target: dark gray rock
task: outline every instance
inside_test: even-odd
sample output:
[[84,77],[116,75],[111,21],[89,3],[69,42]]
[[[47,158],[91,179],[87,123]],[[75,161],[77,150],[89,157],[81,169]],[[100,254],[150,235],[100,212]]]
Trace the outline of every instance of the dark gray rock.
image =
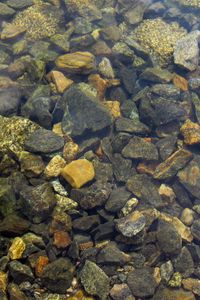
[[45,287],[51,291],[57,293],[65,294],[67,289],[71,286],[72,279],[74,274],[75,268],[68,258],[60,258],[55,261],[45,266],[42,274],[42,282]]
[[64,101],[66,105],[64,116],[62,122],[62,127],[64,131],[68,133],[71,132],[72,137],[82,135],[86,130],[94,132],[104,129],[112,124],[112,120],[111,116],[106,108],[99,102],[98,102],[96,98],[87,92],[82,90],[78,86],[74,85],[64,93]]
[[131,256],[119,250],[116,244],[111,242],[110,242],[98,253],[97,258],[96,260],[98,264],[103,265],[112,265],[122,266],[129,262],[131,260]]
[[110,281],[108,277],[101,268],[100,268],[94,263],[88,260],[87,259],[84,266],[79,275],[80,277],[81,282],[86,292],[94,296],[98,296],[100,300],[106,300],[110,290],[109,283]]
[[192,208],[193,205],[191,200],[187,192],[183,186],[177,181],[172,185],[174,186],[172,186],[174,193],[175,191],[175,193],[177,200],[183,208]]
[[89,231],[91,230],[100,224],[100,219],[98,215],[89,215],[91,216],[86,216],[78,218],[73,221],[73,227],[75,230],[84,231]]
[[132,94],[134,90],[136,79],[136,74],[135,70],[126,68],[127,67],[122,67],[120,70],[120,77],[122,80],[123,85],[124,83],[125,88],[129,94]]
[[174,151],[176,148],[177,137],[172,135],[172,136],[167,137],[160,140],[156,143],[156,145],[159,151],[160,156],[162,160],[166,160]]
[[174,272],[173,266],[171,260],[170,260],[166,262],[161,265],[160,270],[161,274],[161,278],[164,283],[167,283],[170,279],[172,276]]
[[16,260],[10,262],[9,267],[10,274],[12,277],[14,282],[19,284],[25,281],[28,281],[32,283],[34,280],[34,276],[31,270],[27,265],[23,264],[20,262]]
[[12,187],[9,183],[7,179],[8,178],[0,178],[0,215],[1,217],[5,217],[12,213],[16,208],[16,199],[14,191]]
[[122,149],[127,145],[129,140],[130,140],[131,136],[130,134],[121,132],[119,133],[117,133],[113,138],[111,142],[111,145],[114,153],[117,152],[117,153],[121,153]]
[[135,159],[150,160],[158,160],[158,151],[156,147],[153,143],[145,141],[145,140],[139,137],[135,136],[136,137],[131,138],[129,142],[124,148],[122,151],[122,155],[127,158]]
[[113,155],[112,160],[112,165],[115,178],[118,182],[125,182],[136,172],[134,168],[133,166],[132,168],[132,160],[128,159],[125,159],[121,154],[117,153]]
[[192,225],[191,230],[193,236],[195,240],[200,241],[200,220],[195,220]]
[[64,146],[64,142],[63,138],[59,136],[53,132],[42,128],[35,131],[35,132],[29,135],[25,142],[25,149],[30,152],[37,153],[41,153],[45,154],[55,152],[59,150]]
[[172,99],[176,100],[180,98],[180,89],[174,85],[172,84],[156,84],[152,86],[150,90],[152,94],[152,96],[158,96],[163,97],[167,99],[169,98]]
[[14,115],[12,114],[17,114],[20,104],[20,98],[21,96],[19,90],[16,88],[9,88],[5,89],[0,89],[0,115],[5,116]]
[[48,183],[44,183],[44,184],[34,187],[28,186],[24,187],[20,194],[22,200],[23,206],[23,212],[29,219],[34,221],[35,223],[39,223],[49,217],[56,203],[56,199],[53,190],[52,186]]
[[96,241],[100,241],[108,239],[111,240],[113,237],[115,229],[114,222],[112,221],[108,221],[108,222],[101,224],[92,231],[91,233],[94,237],[95,242]]
[[191,93],[191,99],[194,109],[196,118],[198,122],[199,124],[200,122],[200,100],[199,96],[195,93]]
[[126,118],[121,117],[117,119],[115,123],[115,127],[117,132],[122,132],[138,134],[145,134],[150,132],[150,129],[144,124],[137,120],[134,120]]
[[153,271],[151,268],[145,267],[147,268],[137,269],[136,269],[128,274],[127,283],[132,292],[134,296],[139,297],[149,297],[153,295],[155,291],[157,285],[153,276]]
[[34,1],[32,0],[7,0],[7,5],[15,9],[22,9],[26,7],[30,6],[34,4]]
[[181,237],[173,224],[170,223],[165,221],[159,221],[159,224],[157,232],[157,236],[158,244],[162,251],[167,254],[172,255],[176,255],[180,253],[182,246],[182,241]]
[[184,278],[190,277],[193,274],[194,270],[194,264],[193,259],[189,250],[185,247],[184,246],[181,250],[180,254],[176,257],[173,261],[174,270],[177,272],[181,273]]
[[158,83],[167,83],[171,81],[173,77],[173,74],[171,73],[166,69],[162,69],[159,67],[156,67],[152,68],[146,68],[144,72],[140,75],[140,78],[143,79],[153,82]]
[[132,194],[123,187],[120,187],[116,189],[113,189],[107,201],[105,206],[106,210],[114,213],[117,212],[119,212],[121,209],[126,203],[130,197],[131,195]]

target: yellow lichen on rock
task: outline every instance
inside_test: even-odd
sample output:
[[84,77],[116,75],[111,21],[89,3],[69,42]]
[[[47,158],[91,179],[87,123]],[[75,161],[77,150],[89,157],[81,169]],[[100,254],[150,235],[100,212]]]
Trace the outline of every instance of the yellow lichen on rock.
[[95,177],[95,173],[94,168],[92,163],[86,159],[79,159],[74,161],[73,161],[66,166],[66,167],[62,169],[61,174],[70,185],[75,188],[79,188],[83,186],[85,184],[90,181]]
[[9,255],[12,260],[19,259],[21,258],[25,250],[26,246],[26,245],[23,240],[22,238],[18,237],[16,237],[13,241],[11,247],[9,249]]
[[47,178],[50,178],[59,176],[61,171],[65,166],[66,165],[66,161],[59,155],[57,155],[53,157],[46,167],[44,173]]

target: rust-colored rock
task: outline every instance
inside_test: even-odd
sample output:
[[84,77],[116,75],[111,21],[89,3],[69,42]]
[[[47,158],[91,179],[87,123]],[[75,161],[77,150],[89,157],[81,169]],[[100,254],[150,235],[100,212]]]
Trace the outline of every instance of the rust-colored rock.
[[181,76],[176,74],[173,78],[173,84],[177,87],[181,89],[183,91],[188,91],[188,82],[185,78]]
[[98,96],[100,101],[103,101],[105,98],[105,94],[106,90],[109,85],[109,80],[101,78],[99,74],[91,74],[88,79],[90,84],[97,90]]
[[200,125],[197,123],[195,123],[188,119],[182,126],[180,129],[181,134],[184,136],[184,140],[185,144],[191,145],[200,143]]
[[109,110],[111,115],[112,115],[114,119],[119,118],[121,116],[120,103],[119,101],[105,101],[104,103],[105,107]]
[[48,75],[47,73],[47,78],[49,81],[54,83],[58,92],[61,93],[62,93],[66,90],[73,84],[73,80],[70,79],[65,76],[62,72],[58,71],[51,71]]
[[47,256],[39,256],[39,258],[37,260],[35,268],[35,272],[36,276],[40,277],[42,273],[44,268],[49,262],[49,260]]
[[70,185],[75,188],[79,188],[90,181],[95,177],[95,173],[93,165],[91,162],[85,159],[81,159],[73,161],[67,165],[66,166],[66,167],[62,169],[61,174],[67,182],[69,182]]
[[26,245],[23,240],[23,239],[19,237],[15,237],[13,241],[10,248],[9,249],[9,255],[12,260],[20,259],[22,256],[25,250],[26,246]]
[[53,244],[58,248],[64,248],[68,247],[71,243],[71,239],[69,234],[67,233],[69,232],[62,231],[58,231],[54,233],[54,239]]
[[53,157],[46,167],[44,173],[47,178],[50,178],[59,176],[61,171],[65,166],[66,165],[66,161],[59,155],[57,155]]
[[75,52],[73,53],[65,54],[58,57],[55,62],[57,67],[61,69],[63,69],[71,73],[76,73],[81,74],[79,73],[87,74],[96,69],[95,60],[95,58],[93,54],[89,52]]
[[79,148],[78,144],[77,144],[72,141],[68,141],[64,146],[63,151],[63,156],[67,163],[69,163],[73,161],[76,157],[77,154],[79,150]]
[[70,231],[72,227],[72,223],[71,218],[69,215],[64,212],[58,212],[60,213],[55,213],[51,222],[49,230],[50,234],[53,234],[57,232],[58,231],[66,231],[64,232]]

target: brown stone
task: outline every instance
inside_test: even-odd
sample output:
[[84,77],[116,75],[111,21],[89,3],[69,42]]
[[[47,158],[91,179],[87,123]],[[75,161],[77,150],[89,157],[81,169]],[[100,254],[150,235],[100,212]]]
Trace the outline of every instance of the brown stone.
[[63,156],[67,163],[69,163],[73,161],[76,157],[77,154],[79,150],[79,148],[78,144],[77,144],[72,141],[68,141],[64,146],[63,151]]
[[0,76],[0,88],[2,89],[6,89],[10,87],[14,87],[18,86],[18,83],[12,80],[8,77],[4,76]]
[[193,293],[186,291],[185,291],[182,289],[176,289],[164,288],[164,289],[158,292],[155,297],[155,300],[195,300],[195,297]]
[[188,119],[182,126],[180,129],[181,134],[184,136],[184,140],[185,144],[191,145],[200,143],[200,125],[197,123],[195,123]]
[[67,232],[63,231],[58,231],[54,233],[54,239],[53,244],[58,248],[64,248],[68,247],[71,243],[71,239],[69,234]]
[[3,290],[1,291],[6,291],[8,278],[8,274],[2,271],[0,271],[0,291]]
[[173,78],[173,84],[177,87],[181,89],[183,91],[188,91],[188,82],[185,78],[181,76],[176,74]]
[[[84,291],[80,290],[77,290],[75,294],[69,297],[66,298],[69,300],[96,300],[91,296],[86,295]],[[132,300],[131,298],[130,300]]]
[[159,267],[155,267],[154,269],[153,276],[158,286],[160,284],[161,280],[161,275],[160,268]]
[[3,39],[1,40],[14,38],[25,32],[26,29],[19,26],[13,24],[7,23],[3,29],[3,31],[1,33],[1,39]]
[[112,51],[104,41],[102,41],[100,40],[96,42],[92,47],[93,53],[98,56],[100,55],[105,56],[105,55],[109,55],[113,52]]
[[24,242],[22,238],[18,237],[16,237],[12,242],[11,247],[9,249],[9,256],[12,260],[19,259],[21,258],[25,250],[26,246],[26,244]]
[[172,204],[174,201],[176,197],[176,196],[173,190],[170,186],[168,186],[165,184],[161,184],[160,188],[159,189],[159,193],[161,197],[164,200],[162,201],[166,201],[168,204]]
[[63,211],[64,212],[60,212],[53,215],[53,218],[51,222],[49,230],[50,234],[53,234],[58,231],[63,231],[67,232],[71,230],[72,226],[72,224],[71,217]]
[[152,176],[155,171],[156,168],[158,164],[157,162],[141,162],[137,165],[137,169],[136,167],[138,173],[143,174],[147,174]]
[[105,94],[106,90],[109,85],[109,80],[101,78],[99,74],[91,74],[88,78],[90,84],[97,90],[98,96],[100,101],[103,101],[105,98]]
[[45,169],[45,165],[43,161],[41,156],[37,155],[35,155],[26,151],[21,151],[19,155],[19,159],[21,168],[21,172],[22,172],[28,177],[36,177],[40,175],[44,170]]
[[80,243],[79,246],[80,251],[81,250],[85,250],[93,247],[94,245],[92,241],[88,241],[90,242]]
[[59,155],[57,155],[53,157],[46,167],[44,173],[47,178],[58,177],[60,175],[61,171],[65,166],[66,165],[66,161]]
[[70,185],[75,188],[79,188],[93,179],[94,179],[95,175],[95,173],[93,165],[91,162],[85,159],[79,159],[74,161],[73,161],[67,165],[66,166],[66,167],[62,169],[61,174],[67,182],[69,182]]
[[48,75],[47,73],[47,78],[51,83],[51,81],[55,84],[56,88],[59,93],[63,93],[66,90],[73,84],[73,80],[70,79],[65,76],[62,72],[58,71],[51,71]]
[[119,118],[121,115],[120,106],[120,102],[118,101],[105,101],[104,103],[105,107],[109,110],[111,115],[112,115],[114,119]]
[[35,267],[35,272],[36,276],[40,277],[42,274],[44,268],[49,262],[49,260],[47,256],[39,256],[39,258],[37,260]]
[[182,280],[182,284],[184,288],[185,289],[191,291],[195,294],[199,296],[200,296],[200,280],[195,278],[186,278],[188,279],[184,279]]
[[23,292],[22,292],[17,284],[12,283],[10,284],[9,284],[8,288],[8,292],[10,296],[10,300],[27,300],[27,298]]
[[65,54],[58,57],[55,62],[57,67],[65,70],[72,73],[76,73],[81,74],[79,73],[87,74],[94,70],[95,70],[96,66],[95,63],[95,59],[94,55],[89,52],[75,52],[73,53]]

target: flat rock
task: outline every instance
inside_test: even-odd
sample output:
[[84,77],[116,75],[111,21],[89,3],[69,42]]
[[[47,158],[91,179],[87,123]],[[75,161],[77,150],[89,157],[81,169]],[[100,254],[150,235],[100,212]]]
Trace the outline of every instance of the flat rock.
[[120,187],[116,189],[113,189],[107,201],[105,206],[106,210],[114,213],[120,211],[121,208],[125,205],[129,198],[130,198],[131,194],[130,192],[125,189],[127,188],[121,187]]
[[74,220],[73,222],[73,226],[74,230],[85,231],[89,231],[96,227],[100,224],[100,219],[98,215],[91,215],[89,216],[81,217]]
[[159,299],[166,300],[185,300],[195,300],[195,297],[193,293],[191,292],[185,291],[185,290],[181,288],[182,289],[176,289],[165,288],[158,290],[155,295],[154,294],[153,300],[161,300]]
[[4,17],[11,16],[15,13],[15,10],[10,7],[4,3],[0,3],[0,16]]
[[32,272],[30,267],[26,265],[21,263],[21,262],[14,260],[9,264],[9,270],[12,277],[15,283],[21,283],[25,281],[33,282],[34,280],[34,276]]
[[158,151],[156,147],[153,143],[149,142],[142,138],[136,136],[132,138],[131,138],[129,142],[124,148],[122,151],[122,155],[127,158],[135,159],[150,160],[158,160]]
[[132,237],[136,235],[143,230],[146,224],[146,219],[144,215],[140,212],[138,211],[134,211],[134,212],[122,218],[115,221],[117,230],[124,236],[127,237]]
[[118,132],[122,132],[138,134],[144,134],[150,132],[150,130],[148,127],[148,126],[137,120],[128,119],[128,118],[121,117],[117,119],[115,123],[116,131]]
[[63,138],[59,136],[53,132],[42,128],[37,130],[28,137],[25,142],[25,149],[28,151],[35,153],[43,153],[43,154],[55,152],[59,150],[64,146],[64,142]]
[[141,79],[149,80],[149,81],[157,83],[168,83],[172,80],[173,76],[173,74],[168,71],[169,70],[158,68],[160,67],[156,67],[152,68],[146,68],[145,70],[140,76]]
[[110,294],[112,298],[112,299],[116,300],[127,299],[131,300],[135,300],[135,298],[132,294],[132,293],[127,284],[123,283],[124,284],[115,284],[112,288],[110,292]]

